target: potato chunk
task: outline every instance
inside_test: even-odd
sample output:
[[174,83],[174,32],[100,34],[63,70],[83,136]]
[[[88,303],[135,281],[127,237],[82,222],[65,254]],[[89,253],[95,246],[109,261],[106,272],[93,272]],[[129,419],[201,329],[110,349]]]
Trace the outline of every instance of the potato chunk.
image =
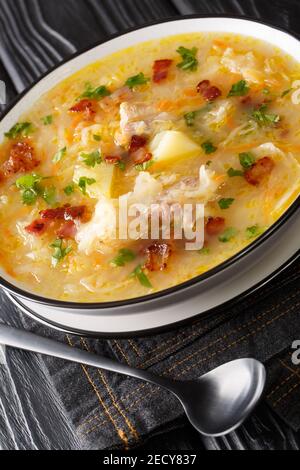
[[89,197],[98,199],[102,196],[109,198],[112,196],[112,188],[115,170],[115,166],[110,164],[101,163],[101,165],[99,165],[94,168],[90,168],[86,166],[81,165],[77,165],[74,170],[73,180],[77,185],[81,177],[91,178],[96,180],[96,183],[91,185],[87,185],[86,190]]
[[153,155],[155,161],[163,163],[170,163],[170,161],[175,160],[183,159],[191,157],[196,156],[201,153],[200,147],[187,136],[183,132],[177,131],[163,131],[156,135],[152,141],[150,145],[150,150]]

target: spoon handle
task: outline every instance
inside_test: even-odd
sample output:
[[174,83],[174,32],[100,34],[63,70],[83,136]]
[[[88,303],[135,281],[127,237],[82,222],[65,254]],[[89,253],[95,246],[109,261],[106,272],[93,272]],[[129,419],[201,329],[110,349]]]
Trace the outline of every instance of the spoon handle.
[[136,378],[164,387],[171,391],[175,388],[175,384],[170,380],[156,376],[151,373],[122,364],[110,359],[85,351],[72,347],[54,340],[42,337],[32,333],[4,325],[0,324],[0,344],[7,346],[63,359],[69,361],[94,367],[100,368]]

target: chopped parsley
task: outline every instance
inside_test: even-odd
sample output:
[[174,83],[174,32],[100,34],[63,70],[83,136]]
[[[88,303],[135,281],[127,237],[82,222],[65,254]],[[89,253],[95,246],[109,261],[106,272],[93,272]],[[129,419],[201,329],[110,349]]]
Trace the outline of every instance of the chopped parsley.
[[270,90],[268,88],[264,88],[262,91],[263,94],[265,95],[269,95],[270,94]]
[[61,161],[64,156],[65,156],[67,152],[67,148],[65,147],[61,149],[54,155],[54,156],[52,160],[52,162],[56,164],[57,163]]
[[81,191],[84,195],[87,195],[87,186],[88,186],[92,185],[96,183],[96,180],[92,178],[85,177],[81,177],[79,180],[78,185]]
[[227,209],[233,204],[234,200],[233,198],[223,198],[218,201],[218,203],[220,208],[224,210],[225,209]]
[[294,88],[290,88],[285,90],[284,90],[281,95],[282,98],[289,94],[293,89]]
[[83,94],[79,96],[79,99],[83,99],[86,98],[90,99],[99,100],[110,95],[111,93],[107,87],[103,85],[98,87],[94,88],[89,84],[87,84],[86,88]]
[[92,167],[94,168],[97,164],[101,164],[102,160],[101,152],[98,150],[95,151],[90,153],[82,153],[80,154],[80,158],[87,166]]
[[52,206],[56,204],[57,200],[56,188],[53,186],[49,186],[51,187],[47,187],[42,190],[42,194],[41,195],[44,200],[48,205]]
[[210,254],[210,249],[206,247],[203,247],[202,249],[198,251],[199,254],[208,255]]
[[267,104],[262,104],[259,109],[253,112],[251,116],[259,125],[263,127],[273,125],[279,122],[280,120],[280,116],[276,114],[267,113],[268,108]]
[[18,123],[13,126],[6,134],[5,132],[5,137],[9,138],[10,139],[15,139],[19,136],[27,137],[32,133],[34,132],[34,128],[31,122],[24,122],[22,123]]
[[235,168],[229,168],[227,172],[227,175],[230,177],[235,177],[242,176],[240,177],[244,176],[244,175],[243,171],[234,169]]
[[138,265],[133,272],[131,276],[134,277],[139,281],[141,285],[147,288],[152,288],[152,285],[150,281],[144,272],[141,265]]
[[72,251],[72,247],[70,246],[64,246],[64,243],[62,239],[61,239],[54,240],[56,241],[49,246],[54,249],[54,251],[52,255],[52,267],[56,267],[60,261],[61,261]]
[[126,166],[125,162],[121,160],[122,161],[119,161],[116,165],[121,171],[125,171],[126,167]]
[[154,164],[154,160],[150,160],[144,163],[135,165],[135,169],[138,171],[146,171]]
[[196,118],[201,114],[211,109],[211,103],[208,103],[207,105],[197,110],[193,111],[187,113],[183,116],[185,120],[187,126],[190,127],[194,126]]
[[225,243],[229,242],[230,241],[237,235],[238,231],[233,227],[228,227],[219,237],[219,241]]
[[29,174],[21,177],[17,179],[16,184],[17,188],[21,190],[23,204],[30,206],[34,204],[37,200],[41,193],[41,189],[39,184],[44,178],[36,174]]
[[254,155],[250,152],[242,152],[244,153],[240,153],[239,156],[240,163],[243,168],[248,169],[252,167],[256,160]]
[[145,77],[144,72],[143,74],[142,72],[138,74],[127,79],[127,80],[125,83],[125,85],[132,89],[137,86],[147,84],[150,80],[149,78]]
[[216,152],[217,149],[218,148],[211,143],[213,142],[207,141],[203,143],[202,143],[201,147],[207,155]]
[[98,142],[100,142],[102,139],[100,135],[96,134],[94,134],[93,137],[94,140]]
[[250,88],[245,80],[240,80],[240,81],[232,85],[231,89],[228,94],[228,97],[241,96],[245,96],[250,90]]
[[74,194],[75,188],[75,187],[73,183],[72,183],[68,185],[64,188],[64,193],[68,196],[70,196],[73,192]]
[[45,126],[50,125],[53,123],[53,117],[52,115],[48,115],[44,117],[43,116],[42,121]]
[[198,61],[196,57],[198,50],[195,46],[191,49],[186,48],[182,46],[178,48],[176,52],[181,56],[182,60],[177,66],[179,68],[185,71],[187,70],[190,71],[196,71],[198,67]]
[[117,256],[111,261],[111,265],[112,264],[115,266],[120,267],[125,266],[126,263],[133,261],[136,257],[135,253],[132,251],[128,249],[120,249]]
[[257,223],[256,225],[249,227],[246,230],[246,235],[248,239],[256,238],[264,232],[264,228],[260,227]]

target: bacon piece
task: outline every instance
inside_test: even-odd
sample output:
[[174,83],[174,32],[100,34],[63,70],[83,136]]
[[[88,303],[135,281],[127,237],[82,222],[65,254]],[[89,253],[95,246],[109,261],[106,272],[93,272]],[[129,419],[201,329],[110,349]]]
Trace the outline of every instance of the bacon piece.
[[269,157],[267,156],[258,160],[251,168],[246,171],[244,175],[247,182],[252,185],[257,186],[271,173],[275,165],[274,161]]
[[135,165],[143,164],[151,160],[153,156],[147,149],[143,147],[131,155],[133,159]]
[[145,249],[145,252],[147,259],[145,263],[145,267],[151,271],[162,271],[167,267],[167,263],[172,252],[170,245],[166,243],[155,243]]
[[221,217],[209,217],[206,224],[205,231],[206,229],[206,234],[210,236],[214,236],[218,235],[224,231],[225,227],[225,219]]
[[129,153],[133,153],[135,152],[146,145],[147,141],[147,138],[143,136],[133,135],[131,138],[130,146],[129,149]]
[[82,218],[84,215],[86,210],[86,206],[76,206],[72,207],[67,205],[65,206],[53,209],[47,209],[43,211],[39,212],[42,219],[53,220],[73,220]]
[[211,86],[209,80],[202,80],[197,86],[197,91],[202,95],[205,100],[209,101],[213,101],[217,99],[222,94],[220,89],[215,86]]
[[67,222],[62,225],[56,233],[57,237],[63,239],[74,239],[77,231],[77,229],[76,225],[73,220],[68,220]]
[[33,147],[25,142],[18,142],[11,147],[9,158],[3,165],[2,168],[4,176],[8,176],[20,172],[26,172],[31,171],[39,165],[40,161],[36,159]]
[[95,102],[91,100],[85,99],[83,99],[69,109],[70,113],[83,113],[85,118],[88,119],[86,120],[91,119],[94,114],[96,114],[96,112],[94,108]]
[[110,155],[112,156],[106,156],[105,159],[106,163],[111,164],[116,164],[120,162],[121,162],[122,159],[121,156],[116,156]]
[[240,101],[241,104],[245,106],[250,106],[252,104],[252,100],[251,96],[248,95],[248,96],[243,97]]
[[41,236],[47,230],[48,226],[48,222],[40,219],[38,219],[34,221],[28,226],[24,229],[29,233],[34,235]]
[[170,66],[172,65],[173,61],[174,60],[167,59],[164,59],[160,60],[156,60],[153,65],[153,79],[154,83],[159,83],[167,78]]

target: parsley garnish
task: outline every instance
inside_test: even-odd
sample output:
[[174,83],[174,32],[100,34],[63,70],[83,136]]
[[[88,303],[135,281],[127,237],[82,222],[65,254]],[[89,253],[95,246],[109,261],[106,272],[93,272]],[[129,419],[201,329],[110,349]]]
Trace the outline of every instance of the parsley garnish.
[[154,163],[154,161],[153,160],[149,160],[149,161],[142,164],[139,164],[135,165],[135,169],[138,171],[147,171]]
[[244,152],[239,154],[239,159],[242,167],[246,169],[248,169],[252,167],[256,160],[254,155],[250,152]]
[[268,106],[266,104],[262,104],[259,109],[253,112],[251,116],[260,126],[268,126],[273,125],[279,122],[280,121],[280,117],[279,115],[267,113]]
[[54,155],[54,156],[52,160],[53,163],[57,163],[61,161],[61,159],[65,156],[67,152],[67,148],[65,147],[61,149]]
[[245,96],[250,90],[250,88],[245,80],[240,80],[240,81],[232,85],[231,89],[228,94],[228,97],[239,96]]
[[87,195],[87,186],[90,185],[88,186],[95,184],[96,182],[96,180],[92,178],[85,177],[81,177],[79,180],[78,185],[80,189],[84,195]]
[[198,251],[199,254],[208,255],[210,254],[210,249],[206,247],[203,247],[202,249]]
[[209,141],[203,142],[201,146],[205,153],[206,154],[211,154],[215,152],[216,152],[217,148]]
[[184,118],[187,126],[190,127],[194,126],[196,117],[197,115],[197,111],[191,111],[193,112],[189,112],[184,115]]
[[148,288],[152,288],[152,285],[148,278],[143,271],[141,265],[138,265],[131,275],[132,277],[136,277],[139,281],[141,285]]
[[246,230],[246,235],[248,239],[256,238],[264,232],[264,229],[257,224],[256,225],[249,227]]
[[285,90],[284,90],[281,95],[282,98],[289,94],[293,89],[294,88],[290,88]]
[[227,209],[233,204],[234,200],[233,198],[222,198],[222,199],[218,201],[219,207],[224,210],[225,209]]
[[128,249],[121,249],[120,251],[119,249],[118,255],[110,262],[115,266],[120,267],[125,266],[126,263],[133,261],[136,257],[135,253],[132,251]]
[[96,134],[94,134],[93,137],[94,140],[98,142],[100,142],[102,139],[100,135]]
[[68,246],[64,247],[62,239],[57,239],[57,240],[49,246],[54,249],[54,251],[52,255],[52,267],[56,267],[60,261],[61,261],[72,251],[72,247]]
[[53,206],[57,201],[56,192],[56,188],[53,186],[49,186],[51,187],[47,187],[42,190],[42,194],[41,195],[42,197],[48,205]]
[[235,168],[229,168],[229,170],[227,172],[228,176],[231,177],[244,176],[244,175],[243,171],[234,169]]
[[144,72],[143,74],[142,72],[137,75],[131,77],[126,80],[125,85],[132,89],[137,86],[147,84],[150,80],[149,78],[145,77]]
[[91,153],[81,153],[80,156],[81,160],[88,166],[91,167],[95,167],[97,163],[98,164],[101,164],[102,160],[101,154],[99,150],[98,150]]
[[70,196],[73,192],[74,194],[75,188],[74,184],[71,184],[67,186],[64,189],[64,193],[68,196]]
[[182,69],[183,70],[196,71],[198,67],[198,61],[196,57],[198,50],[196,47],[191,48],[193,49],[188,49],[182,46],[178,48],[176,52],[181,56],[182,60],[177,66],[177,67]]
[[103,85],[98,87],[94,88],[89,84],[88,84],[83,94],[79,96],[79,99],[87,98],[97,100],[99,100],[105,97],[110,95],[111,93],[106,86]]
[[28,205],[33,205],[37,200],[41,192],[41,188],[40,188],[39,184],[44,178],[36,174],[32,174],[30,175],[25,175],[17,179],[16,184],[17,188],[21,190],[23,204]]
[[53,123],[53,117],[52,115],[49,115],[45,116],[43,119],[42,117],[42,121],[45,126],[50,125]]
[[232,227],[228,227],[219,237],[219,241],[225,243],[229,242],[232,239],[236,236],[238,232],[237,229],[236,229]]
[[23,123],[18,123],[13,126],[9,131],[10,132],[5,133],[5,137],[9,138],[10,139],[15,139],[20,135],[24,137],[28,137],[34,130],[34,129],[33,125],[29,122],[25,122]]

